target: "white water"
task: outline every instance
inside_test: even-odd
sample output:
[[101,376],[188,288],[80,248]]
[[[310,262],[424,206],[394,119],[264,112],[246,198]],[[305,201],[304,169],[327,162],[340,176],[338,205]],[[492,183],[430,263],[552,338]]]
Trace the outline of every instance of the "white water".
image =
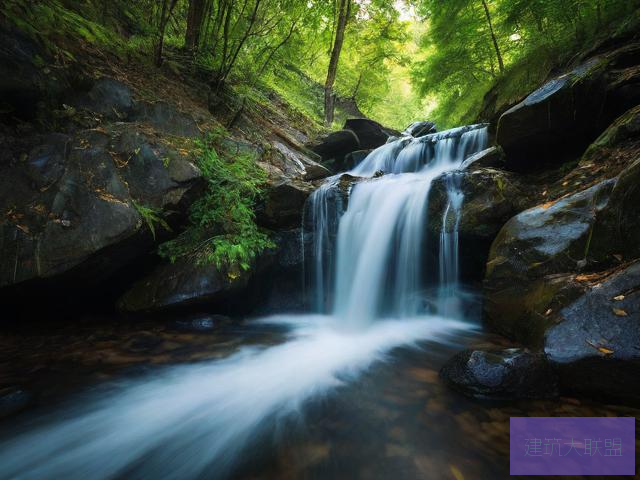
[[446,342],[449,334],[470,328],[462,322],[434,317],[399,322],[382,320],[362,332],[348,333],[326,326],[334,320],[323,316],[264,318],[263,323],[286,323],[294,328],[287,343],[267,348],[245,348],[225,360],[172,368],[143,381],[138,380],[90,400],[84,405],[58,412],[44,423],[0,445],[0,479],[105,479],[115,477],[189,479],[198,478],[205,473],[206,478],[219,478],[225,476],[246,447],[260,434],[273,435],[291,419],[300,420],[305,402],[328,393],[356,376],[376,361],[381,360],[396,346],[415,344],[419,340]]
[[[313,273],[318,309],[324,305],[327,296],[336,300],[331,315],[280,316],[257,321],[272,324],[286,324],[291,328],[290,337],[284,344],[265,348],[247,347],[224,360],[169,368],[159,374],[120,385],[25,426],[23,433],[0,442],[0,479],[171,478],[219,478],[229,474],[242,453],[261,435],[272,436],[290,419],[302,419],[303,407],[311,399],[326,395],[388,355],[397,346],[413,346],[422,341],[447,342],[452,334],[474,328],[461,320],[422,314],[420,302],[414,299],[422,284],[424,238],[429,187],[438,175],[457,168],[466,157],[486,146],[486,129],[467,127],[416,139],[405,138],[377,149],[350,173],[360,176],[372,176],[380,169],[388,175],[356,184],[351,193],[347,210],[328,197],[337,179],[331,179],[312,199],[312,218],[314,225]],[[441,270],[443,286],[457,284],[456,239],[441,239]],[[463,198],[453,187],[448,190],[449,206],[438,222],[447,223],[447,215],[457,215]]]

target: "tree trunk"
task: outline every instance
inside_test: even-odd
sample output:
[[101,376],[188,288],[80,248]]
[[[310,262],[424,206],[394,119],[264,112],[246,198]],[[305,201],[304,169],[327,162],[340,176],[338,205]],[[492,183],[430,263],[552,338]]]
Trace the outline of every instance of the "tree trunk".
[[498,62],[500,73],[504,73],[504,65],[502,57],[492,24],[492,21],[489,9],[486,0],[481,0],[483,5],[488,24],[493,44],[496,54]]
[[187,23],[185,35],[185,48],[190,51],[196,51],[200,42],[200,38],[204,17],[204,13],[206,9],[207,0],[189,0],[189,5],[187,19]]
[[163,49],[164,45],[164,39],[166,26],[170,18],[174,8],[178,0],[163,0],[161,12],[159,21],[158,34],[158,38],[156,46],[155,57],[155,63],[157,67],[161,66],[162,62]]
[[346,27],[350,13],[351,5],[351,0],[340,0],[338,16],[338,21],[336,29],[335,39],[333,45],[324,91],[325,123],[328,127],[333,123],[335,100],[333,89],[337,73],[338,65],[345,34]]

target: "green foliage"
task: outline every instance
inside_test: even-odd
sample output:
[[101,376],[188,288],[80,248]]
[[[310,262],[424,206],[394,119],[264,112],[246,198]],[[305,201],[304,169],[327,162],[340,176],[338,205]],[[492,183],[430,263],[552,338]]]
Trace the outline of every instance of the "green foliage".
[[225,131],[222,129],[211,132],[204,142],[197,142],[198,156],[198,165],[207,183],[207,189],[203,196],[192,205],[190,213],[190,227],[177,238],[161,245],[159,251],[160,255],[174,261],[180,257],[191,257],[201,264],[214,264],[218,267],[240,266],[243,270],[248,270],[253,259],[265,249],[273,246],[267,235],[259,229],[255,221],[254,206],[261,195],[266,179],[266,174],[249,155],[240,155],[234,158],[226,158],[218,153],[215,147],[224,136]]
[[[492,88],[495,98],[490,99],[495,109],[512,104],[541,83],[554,68],[564,65],[581,52],[623,30],[632,30],[632,25],[622,26],[629,19],[638,18],[639,0],[485,0],[491,20],[489,24],[482,0],[415,0],[419,12],[428,25],[420,43],[425,56],[413,64],[413,80],[420,93],[434,98],[436,106],[431,116],[441,127],[470,122],[476,119],[487,105],[483,96]],[[491,34],[492,29],[506,70],[501,73],[498,67],[498,58]]]
[[159,225],[169,231],[173,230],[164,219],[161,211],[152,207],[142,205],[137,203],[138,202],[132,201],[133,205],[142,218],[145,222],[151,232],[155,241],[156,235],[156,225]]

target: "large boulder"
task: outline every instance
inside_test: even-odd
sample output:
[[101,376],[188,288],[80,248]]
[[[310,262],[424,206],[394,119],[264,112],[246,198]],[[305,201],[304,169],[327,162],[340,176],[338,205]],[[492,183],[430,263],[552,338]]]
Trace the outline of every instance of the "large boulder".
[[510,338],[537,347],[542,346],[544,332],[550,325],[550,319],[546,313],[551,308],[553,299],[562,292],[566,284],[557,278],[568,272],[573,272],[586,265],[586,258],[591,248],[590,243],[592,228],[596,220],[596,215],[606,208],[615,180],[609,180],[553,203],[532,208],[517,215],[506,223],[492,245],[486,269],[485,282],[485,308],[486,320],[489,326]]
[[380,124],[379,123],[369,119],[358,118],[356,119],[347,119],[344,125],[343,129],[353,131],[358,138],[361,149],[374,149],[386,143],[390,135],[389,131]]
[[444,365],[440,372],[441,378],[451,387],[472,398],[502,400],[541,398],[552,398],[558,395],[557,376],[544,354],[530,352],[525,350],[512,348],[514,349],[484,351],[478,350],[466,350],[457,354]]
[[430,134],[438,132],[434,122],[426,121],[418,121],[420,122],[415,122],[408,126],[402,133],[406,135],[409,135],[415,138],[421,137]]
[[595,58],[560,76],[551,80],[532,93],[521,102],[505,112],[499,119],[497,130],[497,142],[506,151],[508,167],[517,170],[538,167],[545,163],[562,161],[569,154],[578,152],[589,144],[597,135],[599,126],[597,119],[604,105],[606,87],[604,77],[605,62],[600,58]]
[[559,367],[562,389],[625,401],[638,402],[640,391],[633,380],[640,364],[640,352],[637,347],[640,336],[640,299],[637,294],[640,282],[640,264],[629,260],[640,258],[640,220],[636,212],[640,199],[640,158],[616,178],[603,181],[585,190],[525,211],[508,221],[492,245],[485,278],[485,321],[493,329],[514,340],[545,351],[551,361]]
[[118,309],[124,312],[147,313],[171,309],[207,306],[217,312],[224,313],[233,311],[240,305],[247,309],[248,303],[241,295],[245,290],[254,273],[253,269],[246,271],[240,268],[228,268],[200,263],[194,257],[181,257],[173,263],[165,263],[159,266],[149,275],[135,283],[118,301]]
[[553,319],[552,325],[546,330],[544,338],[544,350],[548,357],[558,368],[563,388],[572,393],[586,394],[594,398],[609,398],[636,403],[640,400],[640,385],[637,380],[640,367],[640,260],[625,266],[593,276],[574,277],[567,281],[575,283],[574,289],[580,289],[574,300],[566,303],[561,310],[549,314]]
[[128,124],[116,124],[110,127],[80,131],[72,136],[58,134],[38,135],[28,138],[8,138],[0,167],[0,211],[5,213],[0,225],[0,286],[5,287],[37,279],[47,279],[72,271],[78,274],[77,282],[99,278],[122,267],[151,248],[155,235],[161,236],[168,231],[160,219],[175,226],[184,220],[188,208],[202,187],[201,174],[188,157],[179,153],[158,139]]
[[305,202],[313,190],[313,186],[305,182],[292,180],[283,180],[277,183],[272,183],[268,187],[262,202],[258,207],[257,212],[257,220],[259,224],[268,228],[280,230],[300,227],[302,224],[302,219]]
[[247,271],[239,267],[202,263],[192,256],[178,258],[174,263],[167,262],[158,266],[149,274],[132,285],[117,302],[118,309],[123,312],[134,313],[147,313],[178,310],[196,310],[235,315],[243,315],[255,311],[262,314],[287,311],[301,311],[303,304],[302,277],[303,273],[302,230],[298,229],[278,232],[272,236],[275,247],[262,252]]
[[331,160],[336,161],[336,166],[339,166],[346,155],[354,151],[361,149],[360,141],[357,135],[351,130],[344,129],[336,132],[333,132],[321,139],[320,143],[311,147],[312,151],[319,155],[324,161]]
[[[517,213],[531,205],[532,199],[527,190],[512,173],[492,168],[472,168],[475,162],[469,169],[445,173],[433,180],[429,194],[428,213],[428,245],[438,245],[441,232],[451,232],[455,229],[458,234],[458,250],[460,274],[463,280],[479,280],[483,278],[485,266],[491,244],[504,224]],[[448,207],[453,197],[461,198],[462,200],[459,211]],[[448,214],[444,219],[445,210]]]
[[507,167],[516,170],[540,168],[546,164],[556,164],[574,158],[576,154],[580,154],[613,119],[640,102],[640,44],[632,44],[619,49],[590,59],[566,73],[551,80],[500,116],[497,129],[497,141],[504,149],[507,155]]

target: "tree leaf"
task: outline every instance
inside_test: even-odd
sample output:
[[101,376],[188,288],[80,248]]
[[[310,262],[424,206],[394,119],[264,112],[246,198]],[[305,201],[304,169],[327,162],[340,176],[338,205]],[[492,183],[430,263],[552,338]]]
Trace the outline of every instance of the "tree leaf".
[[628,316],[628,314],[625,310],[617,308],[613,308],[613,313],[617,316],[624,317]]

